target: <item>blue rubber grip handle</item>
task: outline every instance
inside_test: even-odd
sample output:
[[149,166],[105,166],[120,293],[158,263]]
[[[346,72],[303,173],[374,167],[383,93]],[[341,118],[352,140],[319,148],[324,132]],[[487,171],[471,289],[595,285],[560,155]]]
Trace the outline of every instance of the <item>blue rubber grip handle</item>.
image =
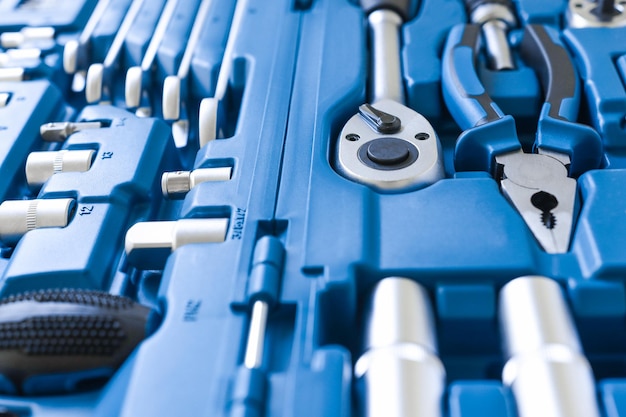
[[473,127],[496,121],[504,117],[503,113],[487,93],[478,76],[475,66],[480,30],[480,25],[468,25],[462,24],[453,27],[449,34],[443,57],[442,80],[444,100],[452,116],[463,131]]
[[494,160],[496,155],[519,150],[520,146],[516,131],[515,122],[511,116],[505,116],[486,91],[477,74],[475,65],[481,26],[461,24],[451,28],[444,52],[442,74],[443,96],[448,109],[454,119],[464,132],[458,138],[455,153],[455,170],[460,171],[486,171],[495,174],[497,170]]

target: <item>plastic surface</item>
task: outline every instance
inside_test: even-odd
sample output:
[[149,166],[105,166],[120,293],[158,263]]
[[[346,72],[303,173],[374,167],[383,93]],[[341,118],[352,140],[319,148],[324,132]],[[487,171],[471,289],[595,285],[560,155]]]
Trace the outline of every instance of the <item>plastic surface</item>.
[[[626,417],[626,292],[625,139],[626,67],[623,28],[572,28],[567,25],[565,0],[515,0],[516,26],[508,32],[516,68],[505,72],[490,69],[480,43],[458,44],[469,35],[462,29],[469,19],[462,0],[423,0],[411,3],[410,17],[402,26],[401,76],[407,106],[426,117],[442,143],[444,177],[430,186],[402,193],[382,193],[343,177],[335,169],[340,130],[369,97],[369,62],[367,14],[356,0],[258,0],[212,1],[181,90],[180,114],[188,130],[187,145],[176,148],[172,132],[186,127],[163,120],[163,79],[177,73],[201,1],[180,0],[157,48],[153,67],[143,72],[139,108],[149,108],[151,113],[127,109],[124,89],[128,67],[139,65],[167,2],[146,0],[108,77],[107,103],[87,105],[80,81],[89,65],[103,62],[133,0],[110,0],[76,60],[77,74],[68,75],[62,66],[64,44],[79,40],[96,2],[57,2],[54,14],[44,8],[47,1],[0,0],[0,29],[3,33],[54,20],[61,23],[37,59],[22,60],[28,80],[0,85],[0,200],[72,199],[76,209],[66,226],[34,229],[0,246],[0,297],[25,291],[67,288],[102,291],[125,296],[151,310],[146,337],[114,369],[93,368],[77,377],[69,370],[35,378],[23,393],[16,392],[9,375],[0,375],[0,414],[35,417],[238,416],[365,417],[361,395],[367,395],[354,369],[364,350],[367,301],[384,277],[403,277],[420,285],[432,308],[433,333],[446,380],[442,383],[440,367],[431,372],[442,385],[438,412],[447,417],[518,417],[520,399],[503,381],[502,371],[509,358],[503,344],[505,336],[499,327],[502,286],[521,276],[542,275],[556,282],[591,371],[601,417]],[[536,141],[541,148],[569,150],[580,202],[574,217],[571,246],[565,254],[547,254],[540,246],[493,179],[493,155],[518,148],[530,153]],[[563,44],[576,63],[573,79],[582,106],[566,100],[542,109],[547,87],[521,51],[525,24],[543,24],[553,44]],[[138,261],[124,250],[127,233],[133,226],[185,220],[187,237],[201,234],[194,221],[227,222],[224,241],[190,240],[151,252]],[[85,151],[95,154],[90,168],[82,172],[55,172],[40,186],[28,186],[25,169],[30,152]],[[442,80],[446,71],[454,71],[470,97],[489,95],[486,107],[472,97],[474,111],[457,125],[460,109],[443,99],[454,92]],[[255,369],[247,368],[246,353],[253,304],[267,303],[267,320],[257,340]],[[53,122],[98,123],[83,129],[69,128],[53,142],[42,139],[39,126]],[[177,199],[164,199],[161,187],[163,173],[193,172],[171,190],[185,189]],[[203,169],[229,169],[229,180],[204,182]],[[29,21],[23,24],[3,24],[18,4]],[[154,246],[161,229],[157,228],[134,242]],[[451,68],[445,50],[447,41],[463,63]],[[200,100],[210,97],[211,117],[199,117]],[[380,162],[395,156],[374,147],[369,155]],[[602,147],[583,145],[598,132]],[[409,392],[418,389],[386,375]],[[475,125],[493,111],[494,122]],[[536,136],[539,116],[544,119],[540,138]]]

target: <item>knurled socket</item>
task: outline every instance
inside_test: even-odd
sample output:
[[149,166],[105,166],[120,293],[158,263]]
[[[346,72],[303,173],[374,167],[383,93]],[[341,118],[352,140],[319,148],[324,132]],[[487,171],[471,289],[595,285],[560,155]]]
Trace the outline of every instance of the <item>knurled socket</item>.
[[62,198],[58,199],[13,200],[4,201],[0,206],[0,240],[7,244],[15,244],[26,233],[31,230],[40,228],[61,227],[67,226],[71,218],[75,203],[74,199],[68,198]]
[[201,168],[190,171],[181,171],[167,172],[163,173],[161,181],[162,191],[165,198],[174,199],[181,199],[193,188],[198,184],[211,181],[227,181],[231,179],[232,167],[220,167],[218,168]]
[[91,167],[95,152],[94,150],[60,150],[62,151],[40,152],[31,152],[28,157],[26,163],[26,179],[29,185],[33,187],[37,187],[42,185],[56,173],[67,172],[87,172]]

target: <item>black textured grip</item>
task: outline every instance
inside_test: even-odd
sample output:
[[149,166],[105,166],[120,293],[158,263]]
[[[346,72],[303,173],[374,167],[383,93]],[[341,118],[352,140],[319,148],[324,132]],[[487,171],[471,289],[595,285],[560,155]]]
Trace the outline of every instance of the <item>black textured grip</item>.
[[468,13],[471,14],[475,9],[484,4],[498,4],[502,5],[506,7],[513,12],[514,6],[511,0],[464,0]]
[[42,376],[65,374],[80,380],[80,374],[95,370],[109,369],[112,374],[145,336],[150,309],[138,304],[127,298],[95,291],[53,289],[10,296],[0,301],[0,373],[14,384],[16,391],[23,391],[24,384],[30,379]]
[[525,62],[537,72],[545,95],[545,102],[550,103],[549,116],[556,119],[564,119],[574,121],[576,114],[568,115],[562,105],[566,99],[574,98],[577,90],[577,80],[573,62],[564,47],[554,42],[543,26],[534,24],[526,25],[523,40],[521,44],[520,53]]
[[379,9],[389,9],[394,11],[398,13],[404,21],[410,20],[411,8],[411,0],[360,0],[361,7],[364,9],[367,14]]

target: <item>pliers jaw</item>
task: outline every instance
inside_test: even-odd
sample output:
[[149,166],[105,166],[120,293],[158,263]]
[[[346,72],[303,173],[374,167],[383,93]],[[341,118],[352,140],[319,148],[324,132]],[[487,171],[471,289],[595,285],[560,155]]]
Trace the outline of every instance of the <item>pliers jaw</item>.
[[548,154],[527,154],[520,151],[500,155],[496,157],[496,163],[502,166],[501,189],[504,195],[516,208],[539,243],[546,252],[552,254],[564,253],[568,251],[576,204],[577,183],[575,179],[568,177],[568,171],[562,155],[558,159]]

